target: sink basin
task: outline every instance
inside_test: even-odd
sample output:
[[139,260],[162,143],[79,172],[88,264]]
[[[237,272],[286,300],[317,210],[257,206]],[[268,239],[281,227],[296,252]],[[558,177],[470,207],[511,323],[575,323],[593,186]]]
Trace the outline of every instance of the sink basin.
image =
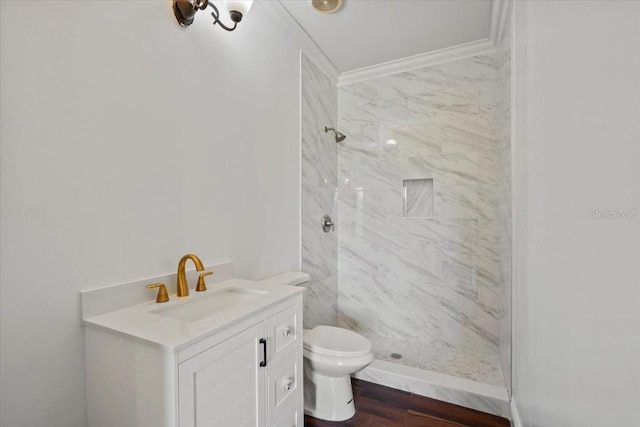
[[229,309],[239,304],[245,303],[268,293],[268,291],[240,288],[225,288],[202,297],[170,307],[162,308],[150,311],[152,313],[189,322],[195,322],[205,318]]

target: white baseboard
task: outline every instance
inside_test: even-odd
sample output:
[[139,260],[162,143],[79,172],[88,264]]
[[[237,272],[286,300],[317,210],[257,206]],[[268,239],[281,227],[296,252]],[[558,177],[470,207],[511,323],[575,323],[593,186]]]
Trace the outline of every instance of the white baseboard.
[[513,398],[512,398],[510,402],[511,411],[512,419],[513,424],[512,427],[524,427],[524,425],[522,422],[518,412],[517,407]]

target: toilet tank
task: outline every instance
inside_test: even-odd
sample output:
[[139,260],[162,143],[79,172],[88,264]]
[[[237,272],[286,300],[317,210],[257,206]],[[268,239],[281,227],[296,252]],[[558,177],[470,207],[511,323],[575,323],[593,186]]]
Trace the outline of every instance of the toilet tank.
[[265,284],[275,284],[295,286],[301,285],[309,282],[310,278],[309,274],[301,272],[293,271],[289,271],[261,280],[260,283]]

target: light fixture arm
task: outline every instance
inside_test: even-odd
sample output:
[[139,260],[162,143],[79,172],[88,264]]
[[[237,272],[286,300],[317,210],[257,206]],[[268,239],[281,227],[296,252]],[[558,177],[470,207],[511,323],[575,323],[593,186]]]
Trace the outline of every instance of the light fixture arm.
[[232,31],[236,29],[238,22],[242,21],[243,15],[241,12],[234,10],[230,10],[230,17],[234,24],[230,27],[224,24],[220,19],[220,13],[218,8],[213,3],[208,0],[173,0],[173,10],[178,22],[181,26],[186,27],[192,24],[196,13],[199,10],[204,10],[209,6],[214,10],[211,14],[214,19],[214,25],[218,24],[222,28],[227,31]]
[[234,23],[233,27],[227,27],[219,18],[220,13],[217,7],[212,3],[208,3],[208,0],[201,0],[209,5],[213,10],[211,14],[214,19],[214,25],[218,24],[219,26],[227,31],[232,31],[236,29],[237,25],[242,19],[242,13],[235,11],[231,11],[230,14],[231,19]]

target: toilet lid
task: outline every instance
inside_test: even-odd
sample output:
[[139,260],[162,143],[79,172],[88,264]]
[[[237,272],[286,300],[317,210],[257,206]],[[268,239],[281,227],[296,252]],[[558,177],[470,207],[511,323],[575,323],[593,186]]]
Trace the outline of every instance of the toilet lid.
[[366,355],[371,351],[372,347],[371,342],[366,338],[354,332],[345,329],[329,326],[318,326],[304,334],[303,339],[303,345],[305,349],[311,352],[328,356],[343,357],[354,357]]

